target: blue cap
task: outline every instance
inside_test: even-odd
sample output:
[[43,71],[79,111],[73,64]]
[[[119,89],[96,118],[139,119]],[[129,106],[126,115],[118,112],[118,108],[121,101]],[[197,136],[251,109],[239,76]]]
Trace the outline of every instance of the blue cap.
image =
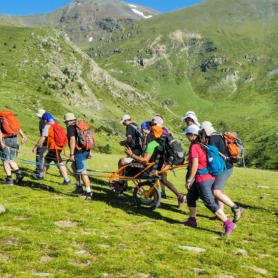
[[146,121],[141,124],[141,128],[144,129],[149,130],[150,126],[150,121]]
[[42,115],[42,119],[47,121],[48,122],[52,120],[53,122],[54,120],[54,119],[52,115],[48,112],[46,112]]

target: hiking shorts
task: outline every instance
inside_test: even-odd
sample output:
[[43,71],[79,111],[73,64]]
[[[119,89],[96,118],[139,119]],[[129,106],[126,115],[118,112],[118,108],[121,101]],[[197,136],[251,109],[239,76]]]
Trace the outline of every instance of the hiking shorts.
[[[44,164],[49,164],[53,161],[57,166],[61,166],[60,165],[62,162],[61,154],[62,150],[49,150],[45,157],[44,162]],[[50,165],[45,165],[48,166]]]
[[124,165],[132,163],[134,160],[134,159],[130,157],[126,157],[125,159],[124,157]]
[[81,151],[83,152],[79,152],[75,154],[74,154],[76,171],[77,173],[81,173],[87,169],[86,163],[90,153],[90,151]]
[[19,147],[18,144],[18,140],[17,136],[13,136],[15,137],[11,137],[3,138],[5,146],[8,147],[3,150],[1,147],[1,156],[2,160],[13,160],[14,157],[17,156],[18,151]]
[[224,170],[223,173],[215,178],[215,182],[213,184],[212,189],[219,190],[223,190],[224,187],[228,179],[231,175],[233,171],[233,168],[229,168],[231,169]]

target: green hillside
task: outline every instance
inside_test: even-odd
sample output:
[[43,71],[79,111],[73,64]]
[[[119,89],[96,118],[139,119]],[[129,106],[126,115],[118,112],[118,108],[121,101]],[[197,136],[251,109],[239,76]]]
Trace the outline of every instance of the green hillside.
[[75,113],[78,118],[89,120],[95,132],[98,142],[98,151],[113,152],[123,152],[118,143],[124,135],[124,127],[118,123],[123,114],[131,114],[137,122],[141,122],[152,117],[156,113],[162,113],[163,106],[157,103],[153,97],[146,93],[140,93],[132,87],[116,80],[104,71],[98,67],[98,65],[76,46],[72,44],[66,35],[49,27],[35,28],[21,28],[2,24],[0,28],[0,54],[1,58],[0,71],[0,85],[1,109],[12,109],[18,116],[21,122],[23,130],[27,133],[29,140],[34,141],[38,139],[38,130],[35,112],[41,107],[50,112],[61,122],[64,114],[70,111]]
[[[102,68],[106,70],[117,79],[133,86],[140,91],[145,91],[156,97],[177,115],[182,116],[186,110],[195,110],[200,120],[209,120],[214,123],[219,131],[236,130],[245,143],[247,160],[248,165],[263,168],[277,169],[278,163],[275,153],[277,149],[276,128],[273,122],[277,116],[276,108],[277,76],[278,71],[277,46],[278,9],[276,1],[270,0],[264,1],[254,0],[250,1],[208,0],[203,3],[184,9],[158,16],[132,25],[120,34],[112,34],[104,40],[99,41],[86,51]],[[176,117],[169,117],[168,121],[169,127],[178,126]]]

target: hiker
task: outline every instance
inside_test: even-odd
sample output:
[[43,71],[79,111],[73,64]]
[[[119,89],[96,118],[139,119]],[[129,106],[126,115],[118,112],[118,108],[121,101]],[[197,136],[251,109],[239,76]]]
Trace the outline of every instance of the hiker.
[[54,138],[50,138],[49,134],[50,128],[54,126],[54,124],[58,124],[53,117],[49,112],[45,112],[42,116],[42,120],[44,120],[45,124],[45,126],[42,132],[42,135],[35,146],[34,149],[42,146],[45,141],[47,140],[47,146],[48,152],[45,157],[44,159],[44,163],[42,171],[38,174],[33,174],[34,179],[43,180],[46,173],[49,168],[51,162],[54,161],[54,162],[59,168],[60,172],[64,179],[62,185],[70,185],[71,183],[69,178],[68,177],[66,166],[62,164],[62,160],[61,156],[62,148],[58,148],[56,145]]
[[[193,111],[187,111],[183,117],[182,116],[181,120],[185,121],[187,126],[191,125],[192,124],[196,124],[194,125],[200,126],[199,121],[198,123],[198,119],[196,115]],[[184,134],[183,132],[182,134]]]
[[162,128],[157,126],[151,126],[150,131],[151,142],[146,146],[146,149],[143,156],[137,155],[134,153],[130,147],[126,147],[125,149],[125,153],[131,158],[135,161],[144,165],[144,164],[148,163],[148,162],[153,154],[156,147],[160,145],[159,142],[159,140],[162,134]]
[[64,121],[67,127],[67,132],[68,142],[70,150],[70,156],[69,160],[72,162],[71,166],[74,173],[75,173],[76,185],[75,191],[72,192],[75,194],[81,195],[84,193],[81,181],[82,180],[85,186],[85,200],[93,200],[93,194],[91,191],[90,182],[89,178],[87,174],[87,165],[86,167],[87,159],[91,159],[92,155],[91,150],[82,149],[77,147],[77,139],[76,122],[76,118],[73,113],[66,113],[64,116]]
[[232,211],[234,216],[233,221],[235,224],[239,220],[244,212],[244,208],[241,207],[236,204],[226,195],[223,192],[224,187],[228,179],[231,175],[233,171],[233,163],[228,159],[229,155],[227,149],[226,144],[221,134],[217,133],[212,124],[208,121],[203,121],[200,128],[202,132],[203,136],[208,137],[208,144],[216,146],[221,154],[228,158],[225,161],[227,170],[223,171],[222,175],[217,176],[214,183],[213,182],[212,191],[213,195],[216,199],[217,203],[224,212],[224,204],[230,207]]
[[[179,192],[175,187],[167,178],[167,171],[161,174],[160,184],[161,188],[161,197],[163,198],[167,198],[166,192],[165,190],[165,186],[169,189],[177,196],[178,200],[178,208],[180,208],[186,201],[186,196],[183,195],[179,193]],[[149,124],[152,126],[158,126],[162,128],[162,132],[164,135],[169,134],[169,132],[164,126],[163,128],[164,121],[163,117],[159,115],[155,115],[152,119],[151,123]],[[164,164],[164,168],[169,166],[165,165]]]
[[199,197],[204,203],[206,207],[210,210],[224,223],[225,231],[224,235],[227,236],[236,228],[236,225],[230,220],[226,217],[223,211],[220,207],[215,201],[212,194],[212,187],[215,180],[215,177],[209,173],[203,174],[197,172],[201,170],[207,168],[208,164],[205,147],[203,145],[207,145],[207,137],[204,129],[201,129],[201,137],[199,134],[199,127],[196,125],[189,125],[185,131],[187,138],[191,143],[188,160],[191,167],[190,173],[186,181],[186,187],[190,189],[193,179],[195,179],[195,183],[198,193],[194,199],[191,193],[191,199],[187,195],[187,200],[190,211],[190,216],[187,221],[181,223],[186,226],[197,227],[196,212],[196,204]]
[[[159,115],[155,115],[152,119],[152,122],[151,120],[150,125],[157,125],[161,127],[162,129],[163,134],[167,134],[169,133],[167,129],[164,127],[163,126],[164,121],[163,117]],[[161,198],[165,198],[166,199],[167,197],[165,188],[165,184],[160,180],[161,196]],[[165,171],[166,177],[166,181],[167,179],[167,174]],[[165,176],[164,174],[164,178],[165,180]]]
[[[43,154],[46,152],[47,148],[47,141],[44,141],[41,147],[37,147],[37,146],[32,149],[33,152],[36,152],[36,168],[33,173],[34,174],[40,174],[42,170],[43,160]],[[46,111],[43,109],[38,109],[37,113],[35,114],[38,116],[39,122],[39,128],[40,136],[42,136],[42,132],[44,128],[45,124],[45,122],[42,118],[42,116]]]
[[142,145],[142,151],[144,152],[145,149],[147,145],[151,140],[150,133],[150,123],[152,122],[148,121],[146,121],[141,124],[141,129],[144,136],[143,142]]
[[123,146],[128,146],[132,150],[134,154],[139,155],[143,154],[142,153],[142,145],[141,147],[138,143],[138,140],[136,132],[136,128],[138,128],[138,125],[134,122],[132,121],[130,116],[128,115],[124,115],[119,123],[122,124],[126,127],[126,139],[119,142],[120,145]]
[[[138,144],[138,140],[137,136],[138,136],[136,129],[137,127],[138,129],[138,125],[132,121],[130,116],[128,115],[124,115],[121,119],[120,123],[126,126],[126,139],[119,142],[120,145],[123,146],[127,147],[131,149],[133,153],[139,156],[142,154],[142,146]],[[131,163],[133,159],[129,157],[124,157],[126,158],[121,158],[118,162],[118,169],[119,169],[124,165]],[[122,190],[124,186],[124,182],[122,181],[117,182],[119,183],[115,183],[115,187],[120,187],[116,189]],[[122,176],[124,171],[120,171],[118,175]]]
[[[27,138],[24,133],[20,127],[19,123],[16,118],[14,114],[10,111],[8,111],[10,114],[6,116],[13,121],[17,123],[18,127],[18,129],[15,133],[11,134],[7,133],[4,128],[4,125],[1,119],[0,124],[0,142],[1,146],[0,148],[1,154],[1,158],[3,162],[3,166],[6,174],[7,175],[6,179],[2,182],[2,184],[13,185],[14,183],[20,185],[24,177],[24,176],[21,172],[17,164],[13,159],[17,154],[19,148],[18,145],[18,138],[17,133],[18,135],[19,133],[22,138],[22,143],[24,144],[27,140]],[[12,177],[12,170],[14,170],[16,175],[16,180],[14,181]],[[13,123],[9,122],[8,120],[11,127]]]

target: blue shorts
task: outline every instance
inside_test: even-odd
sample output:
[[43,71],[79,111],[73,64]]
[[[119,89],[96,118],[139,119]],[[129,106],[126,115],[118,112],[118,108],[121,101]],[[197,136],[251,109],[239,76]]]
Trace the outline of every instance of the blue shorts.
[[74,154],[75,162],[76,172],[79,173],[80,173],[86,170],[87,169],[86,164],[86,162],[90,153],[90,151],[84,151]]
[[1,149],[1,154],[2,160],[13,160],[13,158],[17,156],[18,150],[19,149],[17,136],[12,137],[4,138],[3,137],[4,143],[7,148],[3,149]]

